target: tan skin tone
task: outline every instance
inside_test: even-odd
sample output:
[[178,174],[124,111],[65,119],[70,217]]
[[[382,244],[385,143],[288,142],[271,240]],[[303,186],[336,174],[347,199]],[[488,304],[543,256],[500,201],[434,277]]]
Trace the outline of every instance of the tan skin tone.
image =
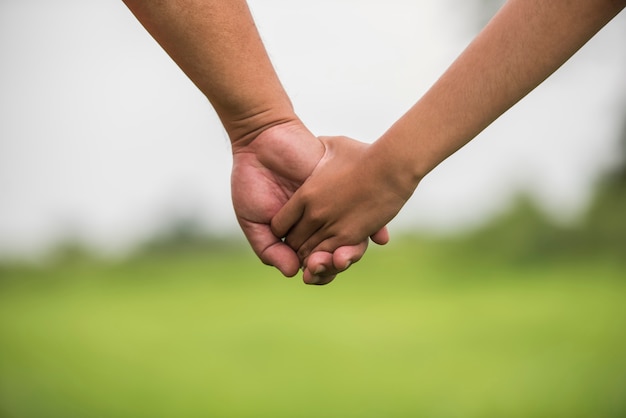
[[[333,280],[336,274],[346,269],[361,258],[367,247],[367,238],[348,246],[338,246],[334,252],[316,252],[309,255],[304,266],[293,249],[284,243],[271,232],[270,223],[271,219],[313,171],[324,153],[324,144],[310,133],[296,115],[267,55],[245,0],[125,0],[126,5],[149,32],[205,95],[214,107],[231,140],[233,155],[233,165],[231,181],[233,203],[240,226],[258,257],[266,264],[275,266],[286,276],[294,276],[303,265],[305,283],[324,284]],[[372,234],[372,241],[383,244],[389,239],[386,229],[382,228]]]
[[356,142],[347,142],[345,138],[325,138],[327,152],[313,174],[272,220],[272,230],[278,236],[286,236],[286,241],[303,259],[313,251],[332,251],[339,246],[357,243],[393,219],[411,195],[423,177],[449,156],[459,149],[553,73],[626,6],[626,0],[509,0],[491,21],[424,96],[378,140],[370,146]]

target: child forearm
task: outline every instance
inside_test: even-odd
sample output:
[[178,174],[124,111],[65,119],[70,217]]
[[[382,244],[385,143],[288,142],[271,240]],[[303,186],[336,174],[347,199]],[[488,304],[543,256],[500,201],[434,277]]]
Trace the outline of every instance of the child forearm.
[[384,134],[375,148],[385,148],[408,175],[406,181],[415,184],[442,161],[468,142],[554,72],[607,23],[626,6],[626,1],[600,0],[509,0],[490,22],[425,95],[395,124]]
[[[626,0],[509,0],[499,12],[424,96],[379,139],[367,149],[334,147],[340,151],[324,159],[312,176],[276,216],[272,221],[273,230],[278,236],[286,235],[286,241],[303,256],[316,249],[331,251],[339,245],[359,241],[390,220],[397,214],[423,177],[449,156],[463,146],[555,71],[608,22],[626,6]],[[334,148],[331,143],[326,145],[327,150]]]

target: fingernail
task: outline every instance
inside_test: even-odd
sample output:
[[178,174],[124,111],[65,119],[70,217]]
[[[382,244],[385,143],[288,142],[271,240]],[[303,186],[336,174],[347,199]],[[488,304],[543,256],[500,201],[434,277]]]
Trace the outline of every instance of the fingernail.
[[348,261],[345,267],[345,269],[348,269],[350,266],[352,262],[350,261]]
[[306,284],[311,285],[318,285],[322,280],[323,279],[319,276],[311,276],[309,280],[308,280]]
[[317,267],[313,272],[314,277],[315,276],[318,276],[326,272],[326,267],[322,265],[322,266]]

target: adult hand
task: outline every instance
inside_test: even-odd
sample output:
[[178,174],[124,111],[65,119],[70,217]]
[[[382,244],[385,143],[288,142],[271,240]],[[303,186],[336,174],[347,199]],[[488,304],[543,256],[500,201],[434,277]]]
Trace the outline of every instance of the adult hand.
[[392,157],[385,154],[384,149],[378,150],[373,146],[344,137],[320,138],[325,145],[326,153],[307,181],[278,212],[271,222],[272,231],[276,236],[285,237],[285,243],[297,251],[300,258],[305,258],[314,251],[323,251],[332,252],[342,246],[357,245],[382,228],[396,215],[411,195],[415,186],[405,181]]
[[[315,252],[307,259],[298,257],[295,251],[271,232],[270,223],[273,217],[310,175],[324,154],[324,145],[316,138],[299,122],[289,122],[272,127],[264,131],[252,141],[242,146],[233,145],[233,166],[231,179],[232,197],[236,215],[239,223],[253,250],[264,263],[276,267],[286,276],[291,277],[297,273],[301,265],[305,265],[303,277],[306,284],[325,284],[331,282],[338,273],[346,269],[361,258],[367,247],[368,242],[367,237],[351,245],[339,248],[334,252]],[[371,234],[373,242],[385,244],[390,238],[384,225]]]

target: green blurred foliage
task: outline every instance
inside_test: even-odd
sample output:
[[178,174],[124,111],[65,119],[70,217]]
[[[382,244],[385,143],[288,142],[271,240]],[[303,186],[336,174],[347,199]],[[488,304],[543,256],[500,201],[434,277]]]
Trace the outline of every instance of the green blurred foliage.
[[387,247],[371,248],[365,258],[327,287],[306,287],[297,278],[283,279],[275,270],[262,266],[247,247],[228,240],[201,238],[179,225],[124,261],[104,261],[70,245],[46,265],[5,263],[0,269],[0,416],[5,417],[390,417],[623,417],[626,413],[626,267],[619,254],[624,238],[624,193],[615,193],[614,182],[608,180],[586,222],[572,229],[551,225],[529,203],[518,204],[513,212],[468,236],[444,239],[409,236],[397,238]]
[[386,247],[372,247],[365,258],[327,287],[307,287],[296,278],[284,279],[274,270],[261,265],[244,243],[202,235],[191,221],[179,222],[126,260],[103,260],[70,243],[44,264],[8,263],[0,264],[0,418],[61,417],[369,417],[490,418],[564,417],[622,418],[626,413],[626,158],[602,183],[587,216],[578,225],[558,226],[548,220],[523,196],[511,211],[483,228],[462,236],[443,238],[413,236],[397,237]]
[[490,254],[490,260],[501,259],[517,265],[527,263],[534,264],[558,260],[571,263],[585,263],[591,260],[612,262],[624,268],[626,279],[626,122],[621,137],[620,161],[601,181],[596,187],[595,196],[583,219],[574,224],[561,225],[550,221],[533,203],[527,196],[521,196],[508,212],[501,217],[493,220],[483,228],[457,240],[458,253],[472,250]]
[[620,162],[603,180],[597,189],[594,202],[587,216],[585,226],[585,239],[589,240],[591,245],[598,247],[605,251],[617,251],[617,255],[626,260],[626,112],[624,112],[623,125],[620,146]]
[[0,410],[4,417],[183,417],[206,416],[235,417],[365,417],[369,416],[488,417],[621,417],[626,411],[626,284],[616,267],[594,262],[573,266],[561,263],[536,267],[511,268],[500,262],[490,264],[473,251],[460,258],[422,240],[407,237],[388,249],[371,249],[369,256],[327,288],[306,287],[296,279],[283,279],[271,269],[262,267],[248,250],[199,253],[146,254],[118,263],[74,259],[46,267],[4,267],[0,292]]

